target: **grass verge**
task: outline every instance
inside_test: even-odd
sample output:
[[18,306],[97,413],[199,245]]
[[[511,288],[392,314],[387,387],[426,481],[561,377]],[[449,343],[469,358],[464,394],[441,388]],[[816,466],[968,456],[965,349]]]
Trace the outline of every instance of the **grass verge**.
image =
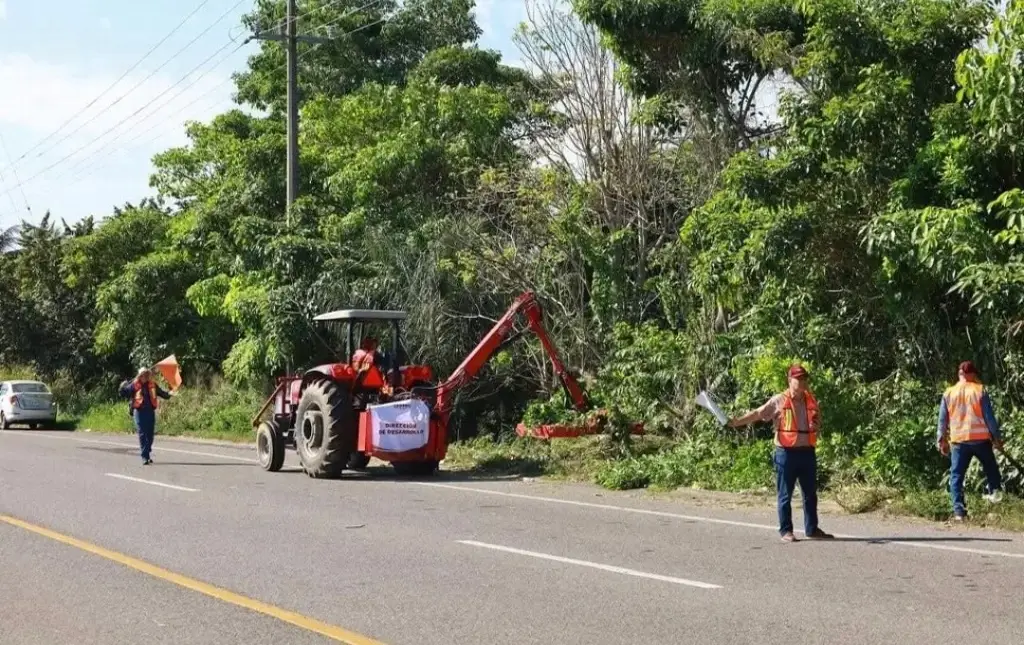
[[[590,437],[545,441],[518,438],[511,439],[478,438],[449,446],[446,467],[454,471],[493,476],[523,476],[589,482],[614,490],[646,488],[666,491],[680,488],[709,489],[738,493],[772,494],[763,498],[766,504],[774,504],[774,487],[771,470],[770,445],[750,444],[737,448],[698,443],[686,439],[673,441],[646,436],[635,441],[630,457],[617,459],[615,446],[605,437]],[[891,517],[916,517],[938,522],[951,520],[952,510],[948,489],[901,491],[894,488],[838,483],[822,491],[821,499],[831,501],[848,514],[878,514]],[[968,526],[1024,532],[1024,498],[1007,494],[999,504],[989,504],[978,494],[967,492]]]
[[[512,436],[498,439],[482,437],[450,444],[445,461],[445,468],[452,471],[491,476],[510,476],[543,477],[573,481],[591,481],[595,472],[615,458],[618,448],[608,438],[601,436],[589,436],[576,439],[554,439],[547,441]],[[646,454],[657,452],[666,443],[658,438],[644,438],[635,442],[634,451]]]
[[[156,431],[158,435],[171,436],[184,436],[231,441],[241,443],[252,442],[253,436],[250,419],[264,401],[259,393],[227,387],[220,387],[212,389],[183,388],[177,396],[167,401],[162,401],[157,418]],[[88,429],[99,432],[132,433],[134,429],[126,401],[95,403],[78,415],[68,417],[65,422],[78,429]]]

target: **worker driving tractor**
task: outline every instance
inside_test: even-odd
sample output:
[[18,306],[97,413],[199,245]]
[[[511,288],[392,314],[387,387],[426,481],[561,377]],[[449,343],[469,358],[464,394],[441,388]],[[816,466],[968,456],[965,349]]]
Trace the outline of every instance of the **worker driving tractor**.
[[380,369],[384,369],[384,354],[379,348],[379,341],[374,336],[365,336],[362,340],[359,347],[354,353],[352,357],[352,364],[356,369],[361,371],[367,369],[372,365],[376,365]]

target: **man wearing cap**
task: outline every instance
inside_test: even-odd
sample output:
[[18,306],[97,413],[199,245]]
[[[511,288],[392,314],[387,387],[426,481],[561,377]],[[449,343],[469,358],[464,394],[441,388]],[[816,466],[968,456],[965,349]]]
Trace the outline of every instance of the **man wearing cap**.
[[172,395],[161,388],[152,380],[150,369],[142,368],[135,379],[121,384],[120,389],[120,395],[129,400],[140,445],[140,454],[144,465],[149,465],[153,463],[150,457],[155,431],[155,413],[159,406],[158,398],[169,399]]
[[993,503],[1001,500],[1001,476],[994,452],[994,448],[1002,451],[1003,445],[999,425],[993,411],[989,396],[979,378],[977,370],[972,361],[963,361],[958,368],[958,382],[946,390],[940,403],[937,437],[937,447],[943,455],[951,455],[950,489],[953,506],[954,520],[959,522],[965,520],[966,510],[963,488],[964,478],[973,457],[977,457],[982,465],[987,482],[987,493],[984,498]]
[[773,421],[775,435],[775,452],[774,461],[777,479],[779,530],[784,542],[796,542],[793,531],[791,498],[798,481],[803,499],[805,534],[810,539],[832,539],[832,535],[821,530],[818,525],[816,477],[816,442],[819,425],[819,413],[817,400],[807,386],[809,375],[803,366],[795,364],[790,367],[788,374],[789,387],[783,392],[774,396],[759,408],[729,422],[730,427],[742,427],[756,421]]

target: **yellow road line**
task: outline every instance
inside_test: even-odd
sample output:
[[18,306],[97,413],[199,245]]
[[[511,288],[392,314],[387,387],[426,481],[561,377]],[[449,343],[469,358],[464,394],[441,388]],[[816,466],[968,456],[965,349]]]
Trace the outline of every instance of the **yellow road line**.
[[241,607],[272,617],[301,628],[349,645],[384,645],[383,643],[333,625],[290,611],[184,576],[137,559],[24,521],[10,516],[0,514],[0,521],[35,533],[115,562],[166,581]]

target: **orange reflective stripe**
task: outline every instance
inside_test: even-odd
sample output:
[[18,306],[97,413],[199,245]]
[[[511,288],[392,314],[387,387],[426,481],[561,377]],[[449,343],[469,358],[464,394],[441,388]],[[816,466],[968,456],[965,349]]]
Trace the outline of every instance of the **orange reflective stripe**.
[[981,403],[985,388],[979,383],[965,382],[953,386],[946,390],[946,400],[950,439],[951,443],[986,440],[992,439],[985,419]]

